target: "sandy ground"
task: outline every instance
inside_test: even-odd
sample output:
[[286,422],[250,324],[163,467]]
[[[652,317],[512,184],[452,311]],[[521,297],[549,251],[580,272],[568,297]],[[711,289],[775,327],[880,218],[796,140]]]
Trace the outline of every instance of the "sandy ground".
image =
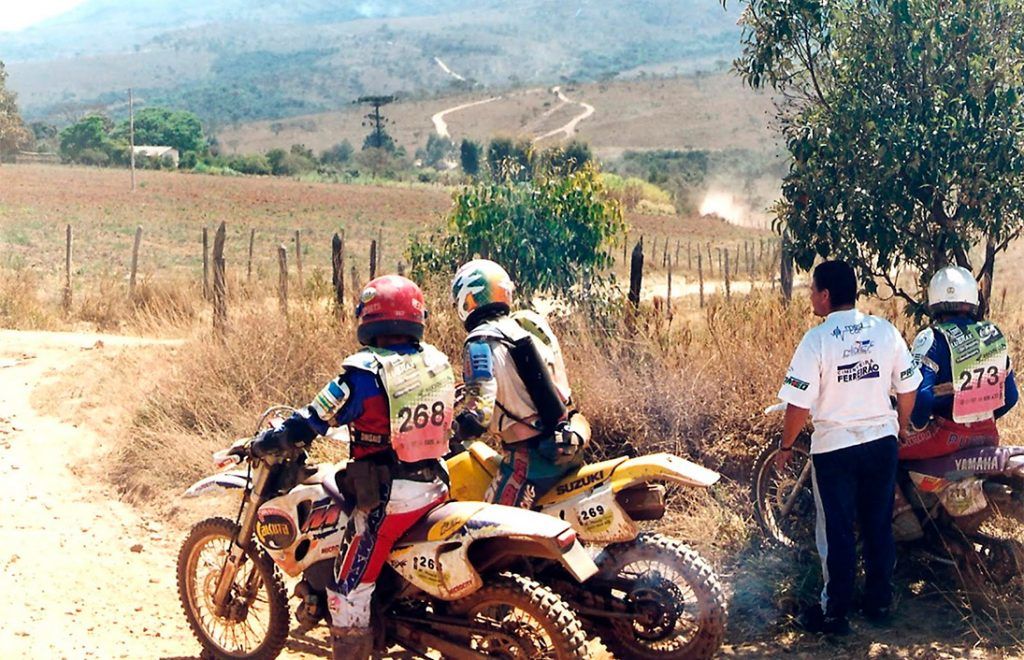
[[[114,447],[114,439],[105,438],[61,414],[84,396],[88,383],[79,383],[71,376],[91,361],[153,341],[86,334],[0,331],[0,481],[4,486],[0,495],[0,591],[6,604],[0,629],[0,658],[195,658],[201,649],[187,628],[178,602],[174,568],[183,530],[172,529],[119,501],[117,493],[99,474],[106,452]],[[318,657],[327,651],[317,639],[296,639],[281,657]],[[44,402],[37,401],[40,389],[49,392]],[[65,397],[54,396],[53,389],[65,392]]]

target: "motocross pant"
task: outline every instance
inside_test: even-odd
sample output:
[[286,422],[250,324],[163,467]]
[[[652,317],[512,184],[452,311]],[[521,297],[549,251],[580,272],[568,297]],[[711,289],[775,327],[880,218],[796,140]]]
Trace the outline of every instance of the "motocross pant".
[[556,464],[556,460],[561,462],[553,438],[544,438],[504,444],[505,454],[498,471],[487,492],[485,499],[489,502],[528,509],[567,474],[579,468],[583,463],[582,452],[566,463]]
[[857,564],[854,526],[859,524],[862,538],[866,579],[863,603],[866,608],[884,608],[890,606],[892,595],[892,576],[895,564],[895,544],[892,527],[892,517],[897,465],[897,444],[895,436],[888,437],[824,453],[812,454],[812,474],[816,511],[816,542],[821,561],[824,585],[821,595],[821,610],[829,617],[846,618],[852,603]]
[[937,417],[923,429],[908,436],[900,441],[899,460],[914,460],[941,457],[969,447],[990,446],[998,446],[1000,442],[995,420],[986,420],[968,424],[961,424],[942,418]]
[[405,479],[395,479],[389,483],[381,482],[380,504],[369,511],[355,509],[347,525],[336,561],[331,584],[327,586],[328,606],[333,626],[340,628],[370,628],[371,601],[376,581],[395,543],[423,516],[435,507],[447,500],[449,488],[438,478],[431,481],[416,481]]

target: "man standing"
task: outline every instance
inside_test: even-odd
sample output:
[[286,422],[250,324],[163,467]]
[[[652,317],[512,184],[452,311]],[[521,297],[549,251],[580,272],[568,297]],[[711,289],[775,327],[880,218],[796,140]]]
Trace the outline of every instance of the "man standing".
[[[816,538],[824,580],[820,604],[808,609],[801,618],[801,624],[807,631],[840,634],[850,632],[847,617],[852,601],[856,571],[855,523],[859,523],[863,541],[866,582],[862,609],[869,620],[887,620],[891,603],[891,581],[895,560],[895,547],[891,525],[897,461],[897,434],[907,427],[921,376],[901,335],[889,321],[856,310],[857,282],[853,269],[843,261],[830,261],[818,265],[813,273],[810,297],[814,314],[826,320],[806,333],[796,350],[778,397],[788,404],[780,450],[776,459],[776,468],[782,470],[790,457],[792,445],[811,414],[815,428],[811,442],[812,476],[816,508]],[[897,411],[892,408],[890,392],[897,393]]]

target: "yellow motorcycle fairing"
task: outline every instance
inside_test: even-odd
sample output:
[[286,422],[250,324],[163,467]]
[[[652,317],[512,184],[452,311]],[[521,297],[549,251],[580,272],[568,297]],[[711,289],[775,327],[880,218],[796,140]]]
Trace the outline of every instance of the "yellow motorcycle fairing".
[[446,460],[451,480],[450,491],[451,499],[465,502],[484,501],[486,492],[498,470],[501,458],[497,452],[485,443],[481,441],[473,441],[467,448],[468,450]]
[[719,473],[677,456],[663,452],[629,459],[617,467],[612,476],[611,486],[614,492],[618,492],[631,486],[652,481],[666,481],[693,487],[709,487],[720,479]]

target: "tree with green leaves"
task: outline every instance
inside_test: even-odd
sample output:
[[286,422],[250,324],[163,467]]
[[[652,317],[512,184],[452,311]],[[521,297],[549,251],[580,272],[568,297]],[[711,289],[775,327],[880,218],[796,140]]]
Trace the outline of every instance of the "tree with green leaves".
[[471,177],[477,177],[480,171],[482,148],[479,143],[469,139],[463,139],[460,145],[460,164],[465,174]]
[[440,169],[445,167],[445,164],[453,158],[455,151],[455,147],[452,141],[448,137],[440,136],[435,133],[431,133],[428,137],[425,147],[417,150],[416,154],[416,158],[421,161],[424,166]]
[[936,269],[951,262],[970,269],[981,279],[986,299],[990,296],[996,258],[1021,232],[1024,222],[1024,5],[1019,0],[743,0],[743,52],[735,67],[752,88],[770,87],[777,93],[780,124],[792,160],[776,209],[779,227],[788,227],[797,264],[807,269],[816,255],[845,259],[859,267],[866,290],[874,292],[879,279],[915,308],[921,301],[920,291],[904,289],[899,272],[911,268],[918,272],[918,290]]
[[[134,144],[139,145],[168,146],[176,148],[181,155],[187,152],[202,153],[207,150],[208,144],[198,117],[189,111],[180,110],[176,111],[161,107],[149,107],[141,110],[135,115],[134,126]],[[125,119],[120,125],[115,134],[118,139],[127,140],[130,125]]]
[[6,85],[7,75],[3,62],[0,60],[0,157],[10,153],[14,153],[23,148],[31,142],[31,133],[27,130],[18,110],[15,93],[7,90]]
[[515,140],[505,137],[498,137],[491,140],[487,150],[487,160],[492,179],[503,181],[528,181],[533,175],[535,152],[529,140],[525,139]]
[[97,165],[105,165],[111,162],[119,163],[125,161],[128,146],[126,142],[116,139],[112,135],[114,124],[109,118],[101,115],[89,115],[78,122],[62,130],[59,135],[60,145],[59,149],[61,157],[66,161]]
[[459,264],[476,256],[493,259],[507,269],[522,293],[528,297],[536,293],[550,293],[572,300],[581,300],[593,293],[590,286],[597,283],[601,274],[613,261],[611,250],[626,229],[619,203],[609,198],[595,169],[588,166],[565,177],[542,177],[521,182],[513,181],[484,182],[464,188],[456,194],[446,227],[439,233],[424,239],[414,238],[410,244],[409,255],[414,276],[421,278],[432,273],[452,273]]

